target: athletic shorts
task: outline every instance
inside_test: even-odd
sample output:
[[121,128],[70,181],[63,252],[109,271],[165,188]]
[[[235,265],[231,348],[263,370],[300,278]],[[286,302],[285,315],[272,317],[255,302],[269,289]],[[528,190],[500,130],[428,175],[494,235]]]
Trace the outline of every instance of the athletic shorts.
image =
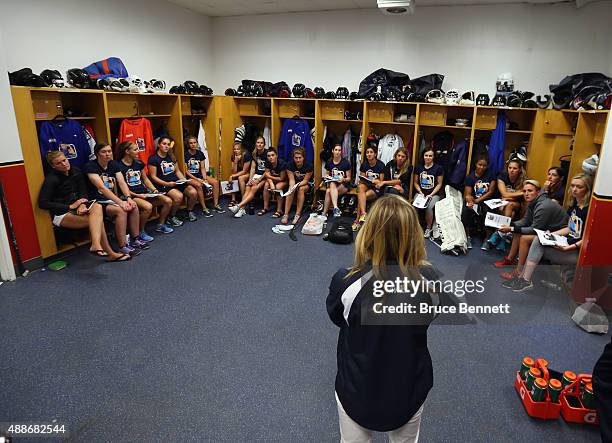
[[54,215],[52,221],[53,225],[57,227],[61,227],[61,223],[63,219],[67,214],[68,213],[63,213],[65,214],[58,215]]
[[173,189],[176,189],[183,193],[186,188],[186,187],[190,185],[189,182],[184,183],[173,187],[167,187],[163,186],[158,188],[159,191],[165,193]]

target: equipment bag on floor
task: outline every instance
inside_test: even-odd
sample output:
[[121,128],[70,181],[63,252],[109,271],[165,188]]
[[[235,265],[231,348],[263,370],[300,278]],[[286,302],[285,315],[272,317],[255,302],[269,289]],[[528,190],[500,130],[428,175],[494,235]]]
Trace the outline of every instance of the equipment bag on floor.
[[326,217],[319,215],[315,213],[311,213],[308,219],[304,225],[302,229],[302,234],[307,235],[318,235],[322,234],[323,229],[323,225],[326,221]]
[[350,222],[342,220],[335,220],[332,225],[329,231],[327,239],[328,240],[333,243],[342,244],[349,244],[353,242],[353,235],[352,226]]

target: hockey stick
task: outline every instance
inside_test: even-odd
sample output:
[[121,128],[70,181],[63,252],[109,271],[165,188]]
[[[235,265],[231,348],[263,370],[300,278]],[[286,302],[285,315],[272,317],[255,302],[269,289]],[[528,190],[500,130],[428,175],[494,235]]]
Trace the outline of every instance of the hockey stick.
[[218,173],[216,178],[219,180],[222,180],[222,120],[223,119],[219,118],[219,124],[218,145]]
[[1,181],[0,182],[0,202],[2,206],[3,213],[5,217],[10,237],[11,242],[17,263],[17,268],[20,275],[23,276],[27,275],[27,271],[26,271],[21,258],[20,251],[18,246],[16,237],[10,215],[9,208],[7,203],[5,193]]

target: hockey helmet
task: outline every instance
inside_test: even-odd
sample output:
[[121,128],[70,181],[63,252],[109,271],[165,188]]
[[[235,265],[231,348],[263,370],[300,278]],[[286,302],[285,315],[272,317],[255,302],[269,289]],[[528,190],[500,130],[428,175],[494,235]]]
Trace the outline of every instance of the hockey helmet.
[[78,68],[74,68],[68,70],[66,74],[66,78],[68,83],[72,86],[76,88],[83,89],[90,87],[90,80],[89,76],[85,70]]
[[460,96],[459,95],[458,91],[455,89],[451,89],[446,92],[445,97],[445,103],[450,105],[454,105],[459,103]]
[[349,96],[349,100],[358,100],[360,98],[358,92],[352,91],[354,92],[350,92]]
[[493,99],[491,104],[494,106],[500,107],[507,106],[507,101],[505,96],[497,94]]
[[541,109],[549,109],[552,101],[551,96],[552,95],[546,94],[542,95],[537,95],[536,100],[537,106]]
[[188,80],[183,83],[183,86],[186,94],[197,94],[199,89],[199,88],[198,84],[194,81]]
[[506,72],[501,74],[497,77],[496,88],[497,92],[514,92],[514,82],[512,73]]
[[41,72],[40,76],[43,80],[47,86],[60,88],[64,87],[64,80],[62,76],[58,70],[52,70],[46,69]]
[[438,89],[432,89],[426,94],[425,99],[427,102],[432,103],[443,104],[444,102],[444,93],[442,90]]
[[332,91],[329,91],[325,93],[324,96],[325,99],[336,99],[336,93]]
[[315,98],[315,94],[313,90],[310,88],[306,88],[304,93],[304,97],[307,98]]
[[[518,108],[522,107],[523,101],[519,95],[515,93],[506,96],[505,98],[506,102],[506,105],[510,107],[514,107]],[[500,105],[503,106],[505,105]]]
[[324,97],[325,95],[325,91],[323,88],[319,87],[315,87],[314,90],[315,98],[320,99]]
[[304,84],[299,83],[295,83],[291,91],[294,97],[300,98],[304,97],[305,91],[306,88]]
[[475,95],[474,91],[467,91],[463,94],[462,95],[460,101],[459,99],[459,104],[462,105],[471,105],[471,106],[475,105]]
[[490,98],[488,94],[479,94],[476,99],[476,104],[479,106],[489,106],[490,102]]
[[151,79],[150,82],[151,86],[154,91],[159,92],[165,91],[166,87],[166,85],[165,81],[157,79]]
[[348,88],[344,87],[338,87],[336,93],[336,99],[340,99],[347,100],[349,97],[349,92]]

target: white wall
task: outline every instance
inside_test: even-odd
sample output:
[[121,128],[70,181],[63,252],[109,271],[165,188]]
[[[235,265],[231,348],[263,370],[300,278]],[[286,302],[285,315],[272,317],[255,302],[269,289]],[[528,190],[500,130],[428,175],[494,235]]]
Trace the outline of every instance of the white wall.
[[344,85],[354,90],[366,75],[380,67],[401,71],[415,77],[434,72],[445,74],[444,88],[474,89],[478,92],[493,93],[497,74],[511,70],[519,89],[547,93],[549,83],[558,82],[566,74],[595,71],[612,74],[611,31],[608,20],[612,14],[612,3],[601,2],[578,9],[569,4],[547,5],[467,6],[443,7],[417,7],[415,15],[406,17],[388,17],[375,10],[363,10],[216,18],[212,20],[214,40],[213,53],[214,75],[213,87],[217,92],[236,85],[244,78],[275,81],[284,80],[291,85],[297,82],[329,89]]
[[[3,78],[0,82],[0,134],[2,134],[3,142],[0,151],[0,164],[8,162],[23,160],[14,109],[9,86],[8,78]],[[6,56],[3,45],[3,34],[0,28],[0,73],[4,73],[8,71],[6,60]]]
[[0,26],[3,30],[8,69],[12,71],[29,66],[38,74],[45,68],[57,69],[63,73],[69,68],[83,67],[93,62],[112,56],[122,58],[130,74],[135,74],[146,80],[156,78],[164,79],[169,86],[190,79],[207,85],[211,79],[211,31],[210,19],[161,0],[0,0]]

